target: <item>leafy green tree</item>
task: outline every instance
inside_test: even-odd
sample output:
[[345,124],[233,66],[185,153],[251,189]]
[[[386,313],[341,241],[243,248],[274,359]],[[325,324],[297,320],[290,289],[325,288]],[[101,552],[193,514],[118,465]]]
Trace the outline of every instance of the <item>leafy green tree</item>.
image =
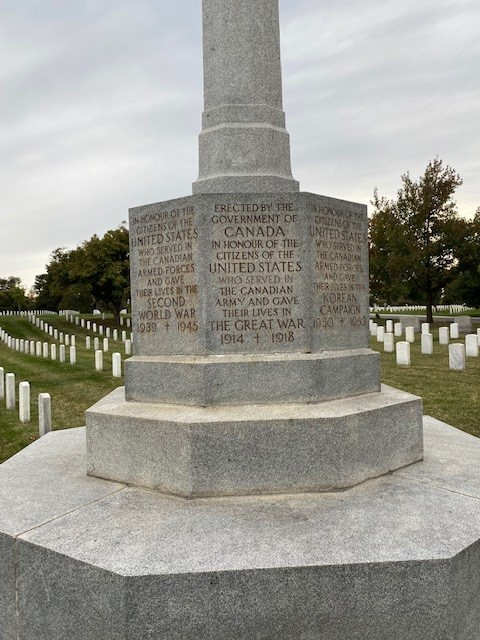
[[93,307],[112,312],[118,320],[120,311],[126,304],[130,297],[129,272],[129,237],[128,230],[123,224],[116,229],[107,231],[103,237],[94,236],[73,250],[57,249],[52,253],[52,259],[47,268],[47,273],[37,276],[35,288],[37,293],[37,308],[48,308],[55,310],[70,308],[85,312],[91,311]]
[[402,185],[393,201],[379,196],[376,189],[372,203],[375,208],[371,222],[371,273],[374,290],[378,290],[381,284],[384,289],[393,286],[394,295],[399,293],[396,289],[420,292],[427,307],[427,321],[433,322],[433,307],[453,275],[452,268],[455,264],[455,251],[464,232],[464,221],[459,218],[453,198],[455,191],[462,183],[460,176],[449,166],[443,166],[442,160],[437,157],[429,163],[424,173],[417,181],[413,181],[408,172],[401,177]]
[[28,309],[30,306],[30,302],[21,283],[20,278],[12,276],[5,278],[0,278],[0,310],[5,311],[19,311]]
[[472,221],[465,221],[465,229],[464,236],[458,247],[456,252],[457,262],[454,271],[455,276],[452,282],[447,286],[444,298],[446,303],[456,303],[461,302],[475,308],[480,308],[480,207],[479,207]]

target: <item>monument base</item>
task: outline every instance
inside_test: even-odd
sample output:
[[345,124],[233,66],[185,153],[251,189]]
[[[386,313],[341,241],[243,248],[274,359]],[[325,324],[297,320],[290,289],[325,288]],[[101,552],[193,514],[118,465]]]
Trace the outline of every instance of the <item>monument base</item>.
[[89,475],[146,487],[185,497],[195,497],[323,491],[346,488],[418,461],[422,458],[422,399],[383,385],[381,391],[313,404],[302,403],[197,407],[184,405],[126,402],[124,388],[117,389],[86,412],[87,434],[87,466]]
[[480,480],[480,441],[431,418],[425,418],[425,460],[347,491],[335,493],[221,498],[188,500],[85,476],[85,429],[75,429],[50,433],[0,466],[0,625],[2,640],[146,640],[272,640],[388,640],[480,640]]

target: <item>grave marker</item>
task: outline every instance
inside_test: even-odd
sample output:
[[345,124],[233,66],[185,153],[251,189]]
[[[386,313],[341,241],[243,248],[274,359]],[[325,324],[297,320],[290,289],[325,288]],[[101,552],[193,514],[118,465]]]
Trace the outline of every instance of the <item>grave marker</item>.
[[459,337],[459,324],[455,322],[450,324],[450,338],[453,339],[458,339]]
[[52,429],[51,401],[51,397],[49,393],[40,393],[38,396],[38,405],[39,427],[39,436],[42,437],[51,431]]
[[384,342],[383,340],[384,348],[384,352],[393,353],[395,350],[395,342],[393,333],[388,333],[387,331],[384,336]]
[[449,365],[450,369],[463,371],[466,367],[466,362],[465,345],[461,343],[450,343],[449,346]]
[[24,381],[19,383],[19,419],[21,423],[26,423],[30,422],[30,386],[29,382]]
[[448,327],[440,327],[439,330],[439,343],[443,345],[448,345],[449,343],[450,334],[449,329]]
[[479,347],[477,334],[467,334],[465,337],[465,341],[466,357],[479,357]]
[[421,338],[421,353],[425,355],[432,355],[433,353],[433,335],[430,333],[422,333]]
[[406,341],[399,341],[396,345],[396,359],[397,365],[406,366],[410,366],[411,362],[410,353],[410,342]]

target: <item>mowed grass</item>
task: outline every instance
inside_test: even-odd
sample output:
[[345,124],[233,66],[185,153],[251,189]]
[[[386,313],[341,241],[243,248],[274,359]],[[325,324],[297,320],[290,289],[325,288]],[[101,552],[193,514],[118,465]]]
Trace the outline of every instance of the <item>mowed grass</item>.
[[[43,320],[62,332],[76,335],[77,365],[69,365],[69,347],[66,347],[66,362],[62,365],[58,360],[54,361],[33,355],[26,355],[9,348],[0,340],[0,367],[4,367],[5,373],[14,373],[16,377],[17,399],[17,411],[6,411],[4,400],[0,401],[0,463],[14,454],[38,437],[38,394],[42,392],[50,393],[52,400],[52,421],[53,429],[61,429],[81,426],[85,424],[85,410],[111,391],[124,383],[122,378],[112,378],[111,355],[115,352],[125,353],[122,341],[109,340],[109,351],[104,354],[104,372],[96,372],[94,365],[93,339],[96,334],[76,326],[62,318],[54,316],[42,316]],[[0,326],[8,332],[12,337],[57,344],[57,359],[60,343],[32,324],[26,318],[2,316],[0,320]],[[31,423],[21,424],[18,417],[18,383],[22,381],[28,381],[31,386]],[[85,347],[85,338],[87,334],[91,336],[92,347],[89,351]],[[94,318],[96,322],[105,326],[114,326],[112,320],[100,321]],[[122,328],[118,328],[120,337]]]
[[[466,371],[449,370],[448,346],[438,344],[438,326],[432,329],[434,340],[434,355],[421,355],[420,334],[416,334],[415,341],[411,346],[411,366],[397,366],[395,353],[383,353],[383,344],[372,338],[371,347],[381,353],[382,383],[407,391],[423,398],[424,414],[432,416],[480,438],[480,358],[467,357]],[[462,334],[459,339],[451,342],[465,342]],[[471,332],[476,332],[476,327]]]

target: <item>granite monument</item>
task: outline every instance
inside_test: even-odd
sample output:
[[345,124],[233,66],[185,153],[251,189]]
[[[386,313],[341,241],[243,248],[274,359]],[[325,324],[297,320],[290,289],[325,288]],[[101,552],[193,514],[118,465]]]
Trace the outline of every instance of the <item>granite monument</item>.
[[205,109],[200,140],[200,171],[191,196],[132,209],[130,215],[134,356],[126,363],[125,386],[87,411],[87,427],[50,433],[0,466],[0,630],[4,640],[366,640],[480,640],[480,520],[479,441],[431,418],[422,419],[420,398],[380,385],[379,358],[369,349],[367,230],[365,206],[301,191],[290,169],[289,141],[282,108],[278,0],[203,0],[205,88]]

